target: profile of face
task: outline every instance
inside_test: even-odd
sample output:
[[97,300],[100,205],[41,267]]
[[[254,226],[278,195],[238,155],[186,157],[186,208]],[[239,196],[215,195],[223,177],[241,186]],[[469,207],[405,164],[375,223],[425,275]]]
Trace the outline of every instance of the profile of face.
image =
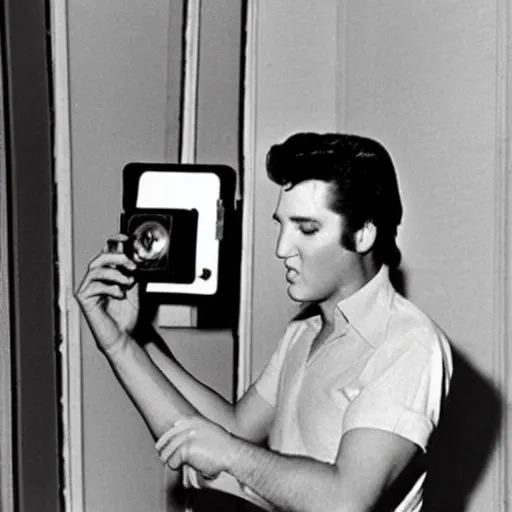
[[355,281],[361,256],[357,252],[346,249],[341,244],[342,234],[345,225],[344,217],[329,208],[330,184],[319,180],[309,180],[299,183],[291,188],[283,187],[280,192],[277,207],[273,217],[280,227],[276,250],[276,254],[284,263],[289,296],[295,301],[306,302],[317,302],[321,304],[335,304],[355,291],[358,285]]

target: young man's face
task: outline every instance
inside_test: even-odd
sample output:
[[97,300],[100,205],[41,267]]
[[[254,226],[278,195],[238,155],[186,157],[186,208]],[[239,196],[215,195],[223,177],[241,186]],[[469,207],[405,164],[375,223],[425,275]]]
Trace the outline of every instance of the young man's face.
[[328,208],[330,187],[328,183],[317,180],[310,180],[299,183],[290,189],[282,187],[274,217],[280,226],[280,230],[275,254],[284,261],[289,296],[296,301],[318,302],[327,305],[334,305],[342,299],[352,294],[357,288],[356,280],[360,259],[360,254],[346,249],[341,245],[342,233],[345,225],[343,217]]

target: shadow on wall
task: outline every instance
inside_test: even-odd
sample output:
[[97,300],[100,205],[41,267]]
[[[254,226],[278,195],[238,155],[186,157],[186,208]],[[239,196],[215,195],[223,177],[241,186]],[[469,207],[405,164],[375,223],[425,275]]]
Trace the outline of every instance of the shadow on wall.
[[[439,427],[431,441],[427,458],[428,477],[425,484],[423,512],[464,512],[471,497],[472,492],[478,483],[489,463],[495,449],[501,426],[503,414],[503,398],[499,390],[484,376],[480,373],[458,349],[455,343],[451,342],[454,368],[450,393],[444,409]],[[399,270],[391,276],[396,289],[403,295],[407,295],[406,277],[403,271]]]
[[451,391],[438,429],[432,440],[427,461],[428,473],[424,494],[424,512],[464,512],[472,492],[487,467],[495,448],[500,429],[503,412],[503,401],[500,392],[470,364],[470,362],[452,345],[454,368]]

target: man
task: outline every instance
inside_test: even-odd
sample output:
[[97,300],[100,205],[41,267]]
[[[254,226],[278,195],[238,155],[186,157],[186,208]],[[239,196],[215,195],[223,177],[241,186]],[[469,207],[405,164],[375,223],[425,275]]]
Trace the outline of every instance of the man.
[[[425,315],[393,289],[387,273],[399,264],[400,254],[394,239],[403,212],[391,156],[377,141],[353,135],[300,133],[271,148],[267,160],[267,173],[281,188],[274,219],[279,227],[276,255],[284,262],[289,297],[305,306],[290,324],[266,368],[237,404],[231,405],[186,372],[173,357],[160,349],[156,332],[138,323],[137,287],[127,273],[136,267],[123,253],[105,251],[92,262],[77,295],[95,339],[156,438],[161,459],[172,468],[192,468],[212,483],[226,473],[235,478],[250,497],[258,496],[278,509],[297,511],[328,511],[353,512],[376,510],[418,511],[421,507],[421,491],[425,475],[423,460],[431,433],[438,423],[441,407],[447,393],[452,369],[449,345],[440,329]],[[110,241],[120,244],[126,239],[119,234]],[[187,469],[186,473],[194,480],[195,473]]]

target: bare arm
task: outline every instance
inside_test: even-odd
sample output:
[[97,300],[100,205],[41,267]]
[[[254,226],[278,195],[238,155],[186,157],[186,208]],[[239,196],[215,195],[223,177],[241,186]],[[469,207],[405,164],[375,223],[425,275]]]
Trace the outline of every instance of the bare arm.
[[350,430],[342,438],[335,464],[320,462],[308,457],[284,455],[252,444],[239,438],[228,435],[217,427],[200,418],[190,418],[179,422],[159,440],[157,445],[162,459],[173,468],[188,464],[206,474],[216,474],[222,471],[228,472],[244,485],[280,509],[301,512],[318,511],[363,512],[372,510],[385,490],[398,478],[413,460],[419,449],[414,443],[390,432],[367,428]]
[[302,511],[316,511],[359,512],[372,510],[386,488],[390,486],[413,459],[419,448],[408,440],[388,432],[371,429],[358,429],[347,432],[343,437],[335,464],[327,464],[305,457],[285,456],[241,442],[239,456],[234,459],[229,470],[236,478],[272,503],[285,510]]
[[[91,262],[76,295],[78,301],[99,348],[106,357],[118,379],[144,418],[154,436],[159,437],[180,417],[200,414],[210,418],[228,430],[253,440],[262,437],[272,415],[272,408],[253,393],[249,393],[234,407],[212,390],[202,384],[182,368],[169,352],[165,353],[157,346],[157,342],[164,342],[152,334],[153,330],[138,327],[139,307],[138,287],[131,274],[136,266],[117,247],[111,252],[113,246],[118,245],[127,238],[123,235],[117,235],[110,238],[104,251]],[[145,340],[139,340],[140,335],[150,337]],[[137,342],[146,343],[146,349]],[[138,340],[133,337],[136,329]]]
[[103,351],[117,378],[140,413],[155,438],[160,436],[180,418],[199,414],[199,412],[178,390],[153,363],[146,353],[133,339],[127,337],[124,341],[117,344],[113,350]]
[[165,345],[163,341],[155,331],[151,335],[151,340],[144,345],[146,351],[154,363],[166,377],[195,408],[204,416],[213,422],[218,424],[237,436],[255,443],[259,443],[264,440],[268,433],[269,428],[275,410],[251,387],[239,401],[234,405],[228,402],[220,395],[197,379],[184,368]]
[[77,299],[99,348],[106,357],[118,379],[140,412],[154,436],[158,437],[164,432],[180,417],[198,414],[197,409],[185,399],[179,391],[152,362],[146,353],[131,336],[135,329],[139,312],[138,287],[132,275],[135,265],[121,252],[110,252],[111,244],[107,243],[105,250],[91,262],[76,295]]

